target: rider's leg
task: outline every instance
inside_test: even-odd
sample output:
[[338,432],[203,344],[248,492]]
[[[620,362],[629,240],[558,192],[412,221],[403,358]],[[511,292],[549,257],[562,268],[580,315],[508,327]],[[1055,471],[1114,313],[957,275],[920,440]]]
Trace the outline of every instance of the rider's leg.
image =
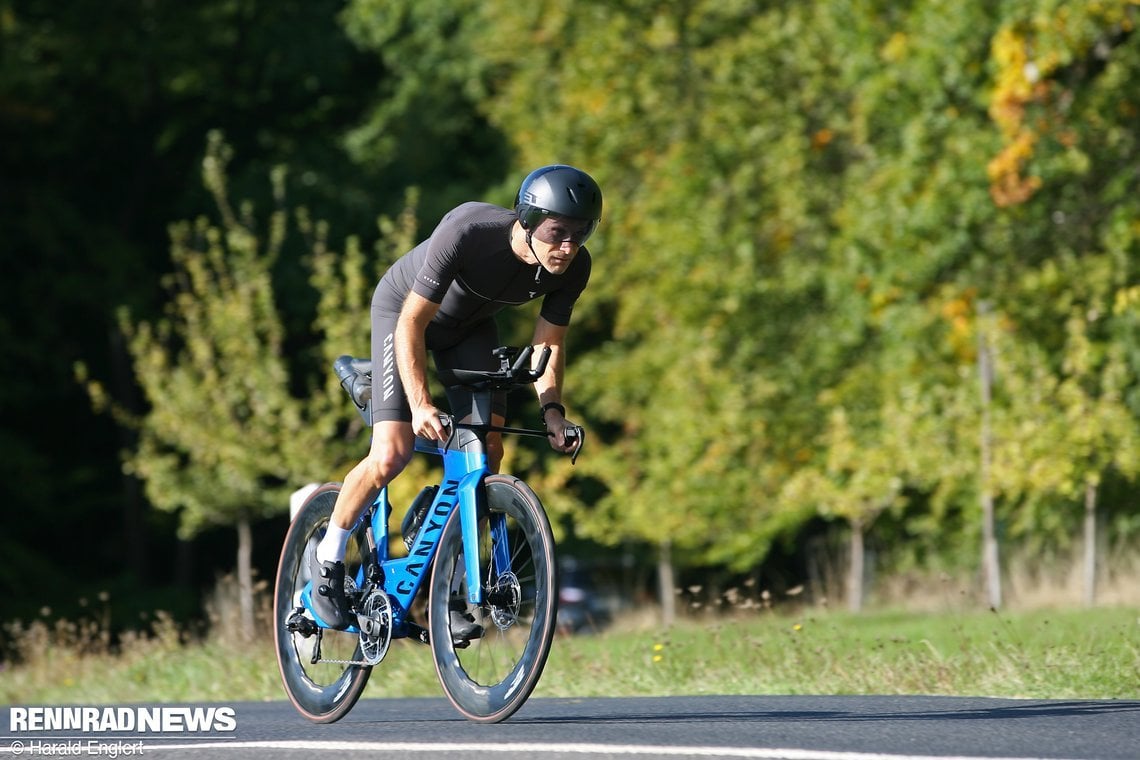
[[333,510],[332,524],[344,530],[351,530],[366,507],[374,501],[382,488],[392,481],[408,465],[414,450],[414,437],[411,424],[400,421],[380,421],[374,427],[369,454],[347,473]]
[[374,501],[380,490],[401,472],[413,455],[414,443],[410,413],[396,367],[393,346],[399,308],[398,304],[385,308],[384,298],[387,291],[380,284],[376,289],[371,310],[372,402],[371,410],[373,427],[370,451],[366,457],[347,473],[335,504],[328,532],[317,553],[321,560],[343,560],[345,543],[352,528],[364,510]]
[[[486,436],[486,450],[488,461],[488,468],[491,473],[499,473],[501,464],[504,454],[504,449],[501,433],[495,432],[488,432]],[[501,427],[505,425],[505,417],[500,414],[492,414],[492,423],[494,426]]]
[[355,622],[344,593],[345,559],[346,544],[353,527],[367,506],[374,501],[380,490],[399,474],[409,461],[414,449],[414,437],[410,423],[399,421],[382,421],[374,425],[372,444],[368,456],[354,467],[346,476],[334,507],[329,526],[313,557],[311,571],[314,592],[311,597],[314,611],[325,624],[335,629],[342,630]]

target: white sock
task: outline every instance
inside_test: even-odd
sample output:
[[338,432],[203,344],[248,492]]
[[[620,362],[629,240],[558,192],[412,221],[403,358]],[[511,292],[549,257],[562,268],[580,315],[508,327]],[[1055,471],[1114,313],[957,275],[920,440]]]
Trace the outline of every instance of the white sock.
[[326,534],[319,544],[316,550],[316,559],[321,562],[330,562],[343,561],[346,553],[346,545],[351,533],[351,529],[344,529],[331,523],[327,529]]

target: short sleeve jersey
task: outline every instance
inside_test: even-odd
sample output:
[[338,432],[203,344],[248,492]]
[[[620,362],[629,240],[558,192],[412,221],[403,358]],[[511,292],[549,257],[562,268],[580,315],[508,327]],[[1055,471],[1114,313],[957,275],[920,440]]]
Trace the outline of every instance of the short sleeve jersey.
[[513,211],[487,203],[469,202],[456,207],[443,218],[430,236],[394,264],[384,276],[381,285],[392,299],[398,299],[397,309],[410,290],[441,306],[433,321],[447,328],[462,328],[490,318],[504,308],[542,298],[541,316],[552,324],[564,326],[569,324],[574,304],[586,286],[591,271],[591,256],[585,247],[580,249],[568,269],[561,275],[552,274],[539,265],[522,262],[510,248],[510,232],[517,217]]

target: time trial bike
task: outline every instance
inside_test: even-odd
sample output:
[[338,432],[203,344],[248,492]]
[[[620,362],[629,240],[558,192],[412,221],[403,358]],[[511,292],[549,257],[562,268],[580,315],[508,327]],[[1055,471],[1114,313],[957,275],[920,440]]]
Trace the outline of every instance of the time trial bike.
[[[439,373],[442,383],[472,393],[472,415],[464,421],[444,418],[450,437],[442,442],[416,438],[415,451],[442,457],[443,480],[422,490],[401,525],[407,556],[391,556],[388,519],[391,508],[385,487],[354,527],[346,552],[345,591],[356,623],[343,631],[330,628],[312,609],[311,558],[327,528],[340,486],[332,482],[316,489],[297,512],[284,538],[274,590],[274,628],[277,659],[286,694],[299,712],[313,722],[330,723],[345,716],[363,693],[373,668],[384,660],[393,639],[407,638],[430,646],[438,678],[449,701],[469,720],[489,723],[503,721],[517,711],[531,694],[543,671],[556,627],[558,589],[554,539],[544,508],[535,493],[520,479],[488,472],[486,434],[493,431],[547,437],[547,432],[491,425],[493,393],[536,382],[545,370],[551,351],[546,347],[532,367],[533,347],[495,349],[500,369],[487,371],[457,369]],[[367,424],[370,420],[371,361],[344,356],[333,367]],[[580,427],[567,430],[575,460],[585,439]],[[413,608],[426,607],[426,625],[415,619]],[[416,604],[426,593],[426,604]]]

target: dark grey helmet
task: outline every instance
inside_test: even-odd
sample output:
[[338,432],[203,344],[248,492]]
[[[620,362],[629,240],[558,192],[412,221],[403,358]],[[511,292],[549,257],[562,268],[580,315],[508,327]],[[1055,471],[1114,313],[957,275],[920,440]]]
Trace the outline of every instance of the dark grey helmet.
[[593,222],[583,240],[592,233],[601,217],[602,209],[602,193],[596,182],[585,172],[567,165],[548,165],[532,171],[523,181],[516,196],[515,208],[524,230],[533,231],[544,216],[555,215]]

